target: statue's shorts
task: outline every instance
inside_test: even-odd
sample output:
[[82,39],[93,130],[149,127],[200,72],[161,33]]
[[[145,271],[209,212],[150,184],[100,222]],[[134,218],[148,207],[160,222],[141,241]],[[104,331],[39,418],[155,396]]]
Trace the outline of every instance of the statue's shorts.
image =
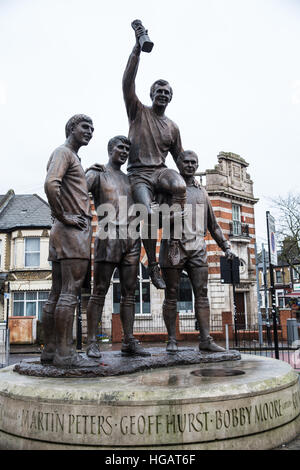
[[207,258],[207,253],[205,243],[201,244],[200,242],[197,246],[197,249],[186,249],[186,244],[179,241],[180,260],[178,264],[172,265],[169,260],[168,255],[170,247],[170,240],[166,239],[162,239],[161,242],[159,258],[159,263],[161,268],[176,268],[178,269],[188,267],[208,267]]
[[160,178],[164,175],[169,174],[169,177],[178,178],[182,177],[174,170],[163,166],[161,167],[150,167],[148,168],[144,167],[140,168],[136,168],[128,173],[129,177],[131,186],[134,194],[134,190],[136,186],[141,184],[146,186],[153,199],[154,199],[155,195],[160,188]]
[[125,239],[118,239],[120,238],[113,239],[107,238],[102,240],[96,237],[94,244],[94,262],[107,262],[116,264],[127,265],[135,265],[139,263],[140,258],[141,246],[141,242],[140,238],[135,240],[129,237]]
[[73,226],[66,225],[56,219],[50,231],[49,250],[49,255],[48,260],[53,262],[65,259],[85,259],[90,260],[91,250],[92,229],[91,224],[91,219],[86,217],[87,227],[82,230]]

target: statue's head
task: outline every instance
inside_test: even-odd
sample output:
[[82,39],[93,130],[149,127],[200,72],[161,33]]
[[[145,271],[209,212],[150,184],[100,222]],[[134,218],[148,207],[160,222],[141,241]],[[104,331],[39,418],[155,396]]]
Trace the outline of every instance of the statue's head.
[[198,157],[197,155],[194,151],[188,150],[181,152],[178,157],[176,163],[180,173],[182,176],[187,177],[194,176],[198,168]]
[[122,165],[125,163],[128,158],[131,143],[129,139],[127,137],[120,135],[114,137],[109,140],[107,148],[110,161],[117,164]]
[[160,79],[156,81],[155,81],[151,87],[150,92],[150,96],[153,104],[155,104],[159,106],[167,106],[168,104],[171,100],[173,95],[173,91],[169,83],[165,80]]
[[94,129],[92,120],[89,116],[82,114],[76,114],[70,118],[66,124],[65,129],[65,133],[68,139],[71,135],[82,145],[87,145],[91,139],[93,134]]

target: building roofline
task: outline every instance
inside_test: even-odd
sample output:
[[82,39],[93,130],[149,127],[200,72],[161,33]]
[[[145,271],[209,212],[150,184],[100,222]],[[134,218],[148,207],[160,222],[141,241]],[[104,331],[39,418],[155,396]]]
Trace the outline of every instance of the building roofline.
[[224,197],[236,200],[240,200],[252,204],[256,204],[259,200],[259,198],[255,198],[250,196],[248,196],[241,194],[237,194],[229,191],[217,189],[208,189],[207,189],[206,185],[205,188],[209,196],[217,196]]
[[42,202],[49,207],[50,207],[47,201],[42,198],[42,197],[35,193],[32,195],[35,196]]
[[37,229],[35,230],[41,229],[39,230],[46,229],[51,229],[52,225],[48,225],[44,224],[46,225],[27,225],[21,226],[23,225],[17,225],[13,227],[11,227],[7,229],[1,229],[0,227],[0,233],[10,233],[16,230]]
[[0,213],[6,208],[8,204],[15,195],[14,191],[15,190],[11,189],[7,191],[7,192],[0,201]]

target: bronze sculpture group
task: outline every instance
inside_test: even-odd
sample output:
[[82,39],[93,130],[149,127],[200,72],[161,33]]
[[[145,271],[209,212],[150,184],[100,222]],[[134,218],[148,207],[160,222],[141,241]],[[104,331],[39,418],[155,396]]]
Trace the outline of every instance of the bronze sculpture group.
[[[119,269],[121,290],[120,313],[124,336],[121,351],[124,356],[146,356],[150,354],[133,337],[135,306],[134,295],[140,257],[141,239],[148,257],[149,273],[153,284],[160,289],[165,289],[165,299],[163,305],[163,316],[168,334],[167,352],[175,354],[178,349],[175,332],[178,290],[181,273],[183,269],[188,273],[195,297],[195,315],[199,325],[200,334],[199,349],[216,352],[225,350],[213,342],[209,332],[209,303],[207,295],[208,270],[206,248],[204,239],[207,229],[228,258],[234,257],[217,221],[205,189],[198,184],[194,176],[198,166],[198,158],[195,152],[183,150],[178,126],[165,115],[165,111],[172,98],[172,87],[164,80],[158,80],[152,85],[150,93],[152,103],[150,107],[143,105],[135,94],[135,81],[142,47],[149,51],[152,47],[141,22],[134,23],[136,42],[127,64],[123,78],[123,92],[129,123],[128,137],[118,135],[108,142],[108,163],[104,166],[96,164],[84,173],[77,150],[89,143],[94,131],[92,120],[86,115],[74,115],[66,124],[66,142],[53,152],[48,163],[45,190],[54,220],[50,235],[49,250],[49,259],[52,263],[53,282],[51,292],[43,310],[44,348],[41,355],[41,363],[62,367],[93,367],[101,355],[96,335],[106,296],[114,270]],[[89,191],[92,195],[98,215],[99,226],[94,245],[94,283],[87,310],[87,323],[88,327],[86,357],[77,353],[72,343],[73,321],[77,300],[87,272],[91,253],[91,217]],[[162,225],[162,216],[154,218],[162,202],[173,208],[169,218],[170,234],[162,240],[158,265],[156,257],[157,231]],[[129,228],[134,218],[132,211],[134,204],[145,208],[141,222],[141,238],[138,227],[134,234]],[[170,152],[180,172],[167,168],[165,161]],[[114,216],[108,220],[104,209],[109,206]],[[179,236],[174,228],[176,220],[180,222],[181,231]],[[120,210],[121,202],[125,198],[127,203],[125,213]],[[127,174],[120,169],[128,159]],[[187,218],[186,207],[191,211]],[[185,218],[189,219],[190,224],[185,224]]]

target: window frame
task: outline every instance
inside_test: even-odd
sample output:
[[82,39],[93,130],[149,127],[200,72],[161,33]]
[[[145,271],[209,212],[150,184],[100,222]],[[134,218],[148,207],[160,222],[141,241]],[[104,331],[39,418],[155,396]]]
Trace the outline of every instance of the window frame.
[[[24,267],[27,268],[39,268],[40,266],[40,237],[28,236],[29,237],[24,237]],[[31,239],[38,240],[39,242],[39,250],[37,251],[28,251],[26,248],[26,244],[28,240],[33,240]],[[37,265],[32,265],[34,264],[28,265],[26,263],[26,255],[31,254],[37,254],[37,252],[39,256],[39,260]]]
[[[11,316],[31,317],[35,317],[37,320],[41,320],[41,318],[39,314],[39,308],[40,304],[44,304],[47,300],[51,291],[45,290],[41,291],[13,291],[12,294],[12,312]],[[34,302],[35,304],[35,314],[33,315],[26,314],[26,306],[28,303],[32,303]],[[15,314],[15,305],[16,303],[21,304],[19,303],[23,303],[23,314]],[[36,294],[36,299],[27,299],[27,294]],[[23,294],[23,299],[17,300],[15,298],[15,294]],[[43,298],[39,298],[41,293],[42,294],[46,294],[45,293],[47,294],[47,298],[41,299]],[[41,310],[42,312],[42,308],[41,306]]]
[[[275,283],[278,284],[283,284],[283,274],[281,270],[275,270]],[[280,279],[277,278],[279,277]]]
[[241,217],[241,205],[233,203],[232,204],[232,231],[234,236],[240,236],[242,233],[241,226],[242,228]]
[[[300,279],[300,275],[296,269],[296,268],[293,267],[292,269],[292,273],[293,281],[299,281]],[[300,269],[300,266],[297,265],[297,269]]]

